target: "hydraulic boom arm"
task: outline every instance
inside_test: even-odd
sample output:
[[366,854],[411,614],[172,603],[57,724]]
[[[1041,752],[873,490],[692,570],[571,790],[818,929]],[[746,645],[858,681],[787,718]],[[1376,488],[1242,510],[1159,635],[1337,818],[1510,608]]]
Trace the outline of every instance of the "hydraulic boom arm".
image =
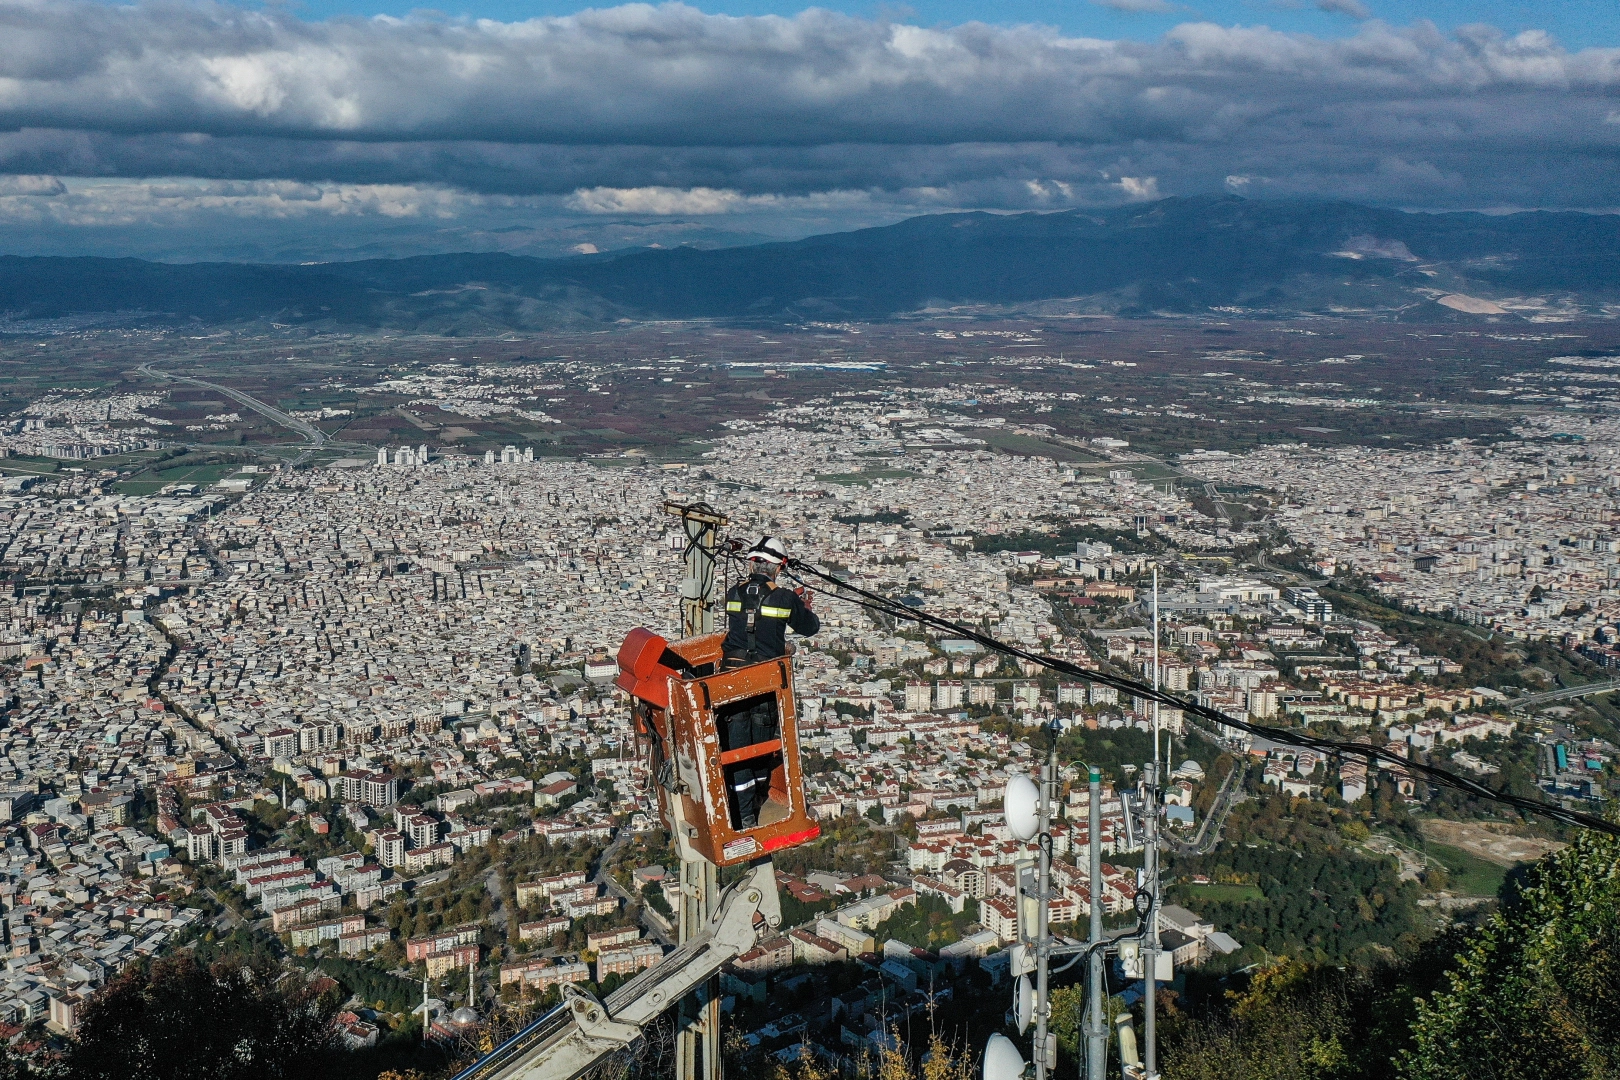
[[760,937],[781,925],[780,904],[772,865],[767,861],[755,865],[747,876],[724,892],[717,911],[705,929],[602,1001],[565,986],[563,1003],[457,1076],[453,1080],[573,1080],[610,1055],[640,1039],[643,1028],[732,959],[752,948]]

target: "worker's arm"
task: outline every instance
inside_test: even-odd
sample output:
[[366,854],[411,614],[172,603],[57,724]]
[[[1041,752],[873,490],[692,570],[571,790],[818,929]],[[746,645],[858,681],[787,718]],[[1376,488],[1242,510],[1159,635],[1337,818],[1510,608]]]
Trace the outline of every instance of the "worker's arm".
[[791,615],[788,622],[789,627],[802,636],[814,635],[820,628],[819,618],[810,607],[809,594],[807,590],[795,590],[791,594],[793,598]]

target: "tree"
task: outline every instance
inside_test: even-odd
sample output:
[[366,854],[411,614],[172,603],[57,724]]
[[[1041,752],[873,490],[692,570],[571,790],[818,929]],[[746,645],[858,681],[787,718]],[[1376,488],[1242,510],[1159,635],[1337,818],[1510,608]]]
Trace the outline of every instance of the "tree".
[[[897,1030],[890,1028],[888,1040],[880,1041],[875,1054],[865,1057],[857,1064],[855,1075],[860,1080],[972,1080],[977,1074],[977,1058],[946,1040],[936,1031],[929,1036],[926,1058],[919,1067],[913,1063],[910,1051]],[[801,1044],[799,1058],[793,1064],[776,1064],[771,1074],[772,1080],[836,1080],[841,1075],[837,1069],[822,1061],[807,1043]]]
[[1351,1026],[1343,982],[1326,972],[1287,958],[1256,971],[1245,994],[1234,995],[1229,1016],[1222,1020],[1187,1025],[1166,1049],[1164,1073],[1166,1080],[1345,1080],[1367,1074],[1355,1068],[1347,1049]]
[[278,1080],[311,1080],[338,1074],[338,1050],[331,1021],[337,1006],[331,995],[319,999],[301,974],[268,965],[225,960],[207,968],[184,953],[132,968],[119,975],[86,1003],[76,1043],[65,1054],[63,1073],[72,1080]]
[[674,918],[674,912],[663,892],[661,886],[653,882],[646,882],[641,889],[641,894],[644,902],[666,918]]
[[1620,839],[1583,829],[1567,847],[1529,868],[1518,890],[1464,946],[1442,989],[1418,1004],[1413,1048],[1401,1058],[1401,1074],[1409,1080],[1447,1080],[1482,1077],[1522,1080],[1613,1077],[1620,1073]]

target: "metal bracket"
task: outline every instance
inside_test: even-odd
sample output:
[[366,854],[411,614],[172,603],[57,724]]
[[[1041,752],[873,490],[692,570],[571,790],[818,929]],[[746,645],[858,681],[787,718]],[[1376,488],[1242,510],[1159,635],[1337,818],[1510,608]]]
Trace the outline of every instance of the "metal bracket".
[[565,983],[563,994],[564,1000],[581,1034],[588,1040],[613,1046],[627,1046],[641,1037],[641,1029],[635,1025],[618,1022],[609,1016],[606,1010],[596,998]]
[[769,862],[759,864],[769,876],[768,887],[756,876],[756,883],[744,891],[743,899],[745,903],[755,906],[767,926],[774,930],[780,927],[782,920],[780,897],[775,885],[774,868]]

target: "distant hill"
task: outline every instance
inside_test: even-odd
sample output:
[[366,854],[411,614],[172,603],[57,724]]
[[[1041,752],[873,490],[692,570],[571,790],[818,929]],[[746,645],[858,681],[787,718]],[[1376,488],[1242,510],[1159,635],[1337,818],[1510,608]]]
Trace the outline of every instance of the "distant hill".
[[1329,202],[1265,202],[1226,196],[1169,199],[1107,210],[1017,214],[957,213],[916,217],[890,226],[724,250],[650,249],[557,259],[471,253],[315,265],[167,264],[128,259],[0,257],[0,308],[13,322],[93,312],[140,311],[213,323],[254,321],[460,333],[602,322],[617,318],[878,319],[945,307],[995,312],[1152,314],[1221,311],[1261,315],[1311,312],[1392,313],[1415,319],[1525,318],[1548,312],[1597,314],[1620,299],[1620,216],[1561,212],[1424,214]]

